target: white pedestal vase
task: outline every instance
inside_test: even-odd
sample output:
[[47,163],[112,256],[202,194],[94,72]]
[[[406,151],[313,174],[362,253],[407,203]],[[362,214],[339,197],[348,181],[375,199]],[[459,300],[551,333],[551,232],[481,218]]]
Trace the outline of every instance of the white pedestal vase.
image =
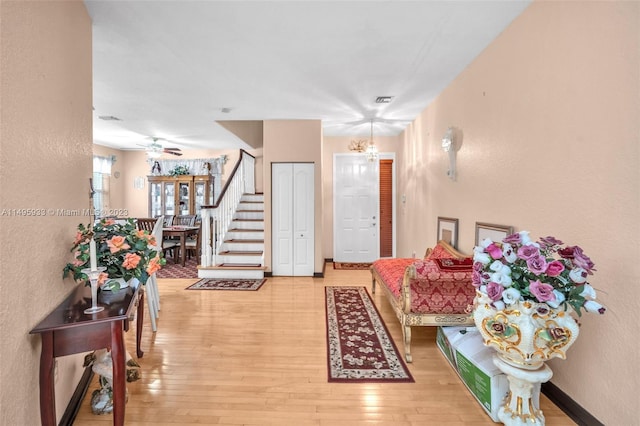
[[500,311],[491,306],[491,300],[486,294],[477,293],[474,303],[473,317],[483,339],[484,344],[496,350],[495,365],[508,376],[510,391],[500,412],[500,420],[507,425],[544,425],[544,417],[539,407],[535,407],[531,398],[531,390],[535,384],[547,382],[552,376],[552,371],[544,362],[555,357],[566,358],[566,351],[579,336],[579,324],[564,308],[552,309],[546,304],[526,301],[511,305]]
[[494,356],[494,364],[507,376],[509,383],[509,393],[505,399],[503,404],[498,413],[498,417],[503,424],[513,426],[541,426],[545,424],[545,419],[543,413],[535,403],[533,397],[533,390],[535,385],[547,382],[553,375],[552,371],[545,363],[538,370],[531,370],[515,367],[505,362],[495,354]]

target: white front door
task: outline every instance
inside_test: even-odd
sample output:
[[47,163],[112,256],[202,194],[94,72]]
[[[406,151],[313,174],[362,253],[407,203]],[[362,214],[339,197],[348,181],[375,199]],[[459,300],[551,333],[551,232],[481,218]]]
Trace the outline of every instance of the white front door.
[[379,165],[377,161],[369,162],[364,154],[334,154],[334,262],[372,262],[379,258],[379,222],[378,218],[379,206]]
[[313,276],[314,272],[314,163],[273,163],[272,168],[272,272],[273,276]]

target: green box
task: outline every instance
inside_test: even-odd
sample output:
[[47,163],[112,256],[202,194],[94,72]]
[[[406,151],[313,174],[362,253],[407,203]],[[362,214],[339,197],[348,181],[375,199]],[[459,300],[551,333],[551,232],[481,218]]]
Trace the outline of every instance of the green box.
[[499,422],[498,412],[509,389],[508,378],[493,363],[494,350],[485,346],[479,333],[475,327],[439,327],[436,337],[437,344],[445,356],[450,362],[465,385],[494,422]]
[[[477,366],[460,352],[456,350],[456,356],[458,372],[462,380],[486,411],[491,411],[497,398],[501,402],[504,395],[493,395],[492,392],[497,387],[500,392],[502,389],[502,383],[500,383],[505,376],[502,374],[491,376],[484,372]],[[506,387],[508,390],[508,382]]]
[[441,351],[445,356],[454,369],[457,369],[456,362],[454,357],[454,353],[444,332],[441,326],[437,328],[436,342]]

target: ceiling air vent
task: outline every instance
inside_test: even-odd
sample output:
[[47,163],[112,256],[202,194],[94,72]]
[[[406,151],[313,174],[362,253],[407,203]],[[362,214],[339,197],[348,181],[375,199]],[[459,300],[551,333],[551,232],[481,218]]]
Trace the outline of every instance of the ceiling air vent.
[[380,96],[376,98],[376,103],[381,103],[383,104],[390,103],[393,97],[391,96]]

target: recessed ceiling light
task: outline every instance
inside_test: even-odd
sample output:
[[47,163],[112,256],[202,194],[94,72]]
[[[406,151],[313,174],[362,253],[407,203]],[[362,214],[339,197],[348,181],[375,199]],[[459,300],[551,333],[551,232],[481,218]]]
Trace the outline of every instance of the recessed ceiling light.
[[120,121],[122,120],[117,117],[113,116],[98,116],[99,119],[107,121]]
[[389,103],[392,101],[393,97],[391,96],[378,96],[376,99],[376,103]]

